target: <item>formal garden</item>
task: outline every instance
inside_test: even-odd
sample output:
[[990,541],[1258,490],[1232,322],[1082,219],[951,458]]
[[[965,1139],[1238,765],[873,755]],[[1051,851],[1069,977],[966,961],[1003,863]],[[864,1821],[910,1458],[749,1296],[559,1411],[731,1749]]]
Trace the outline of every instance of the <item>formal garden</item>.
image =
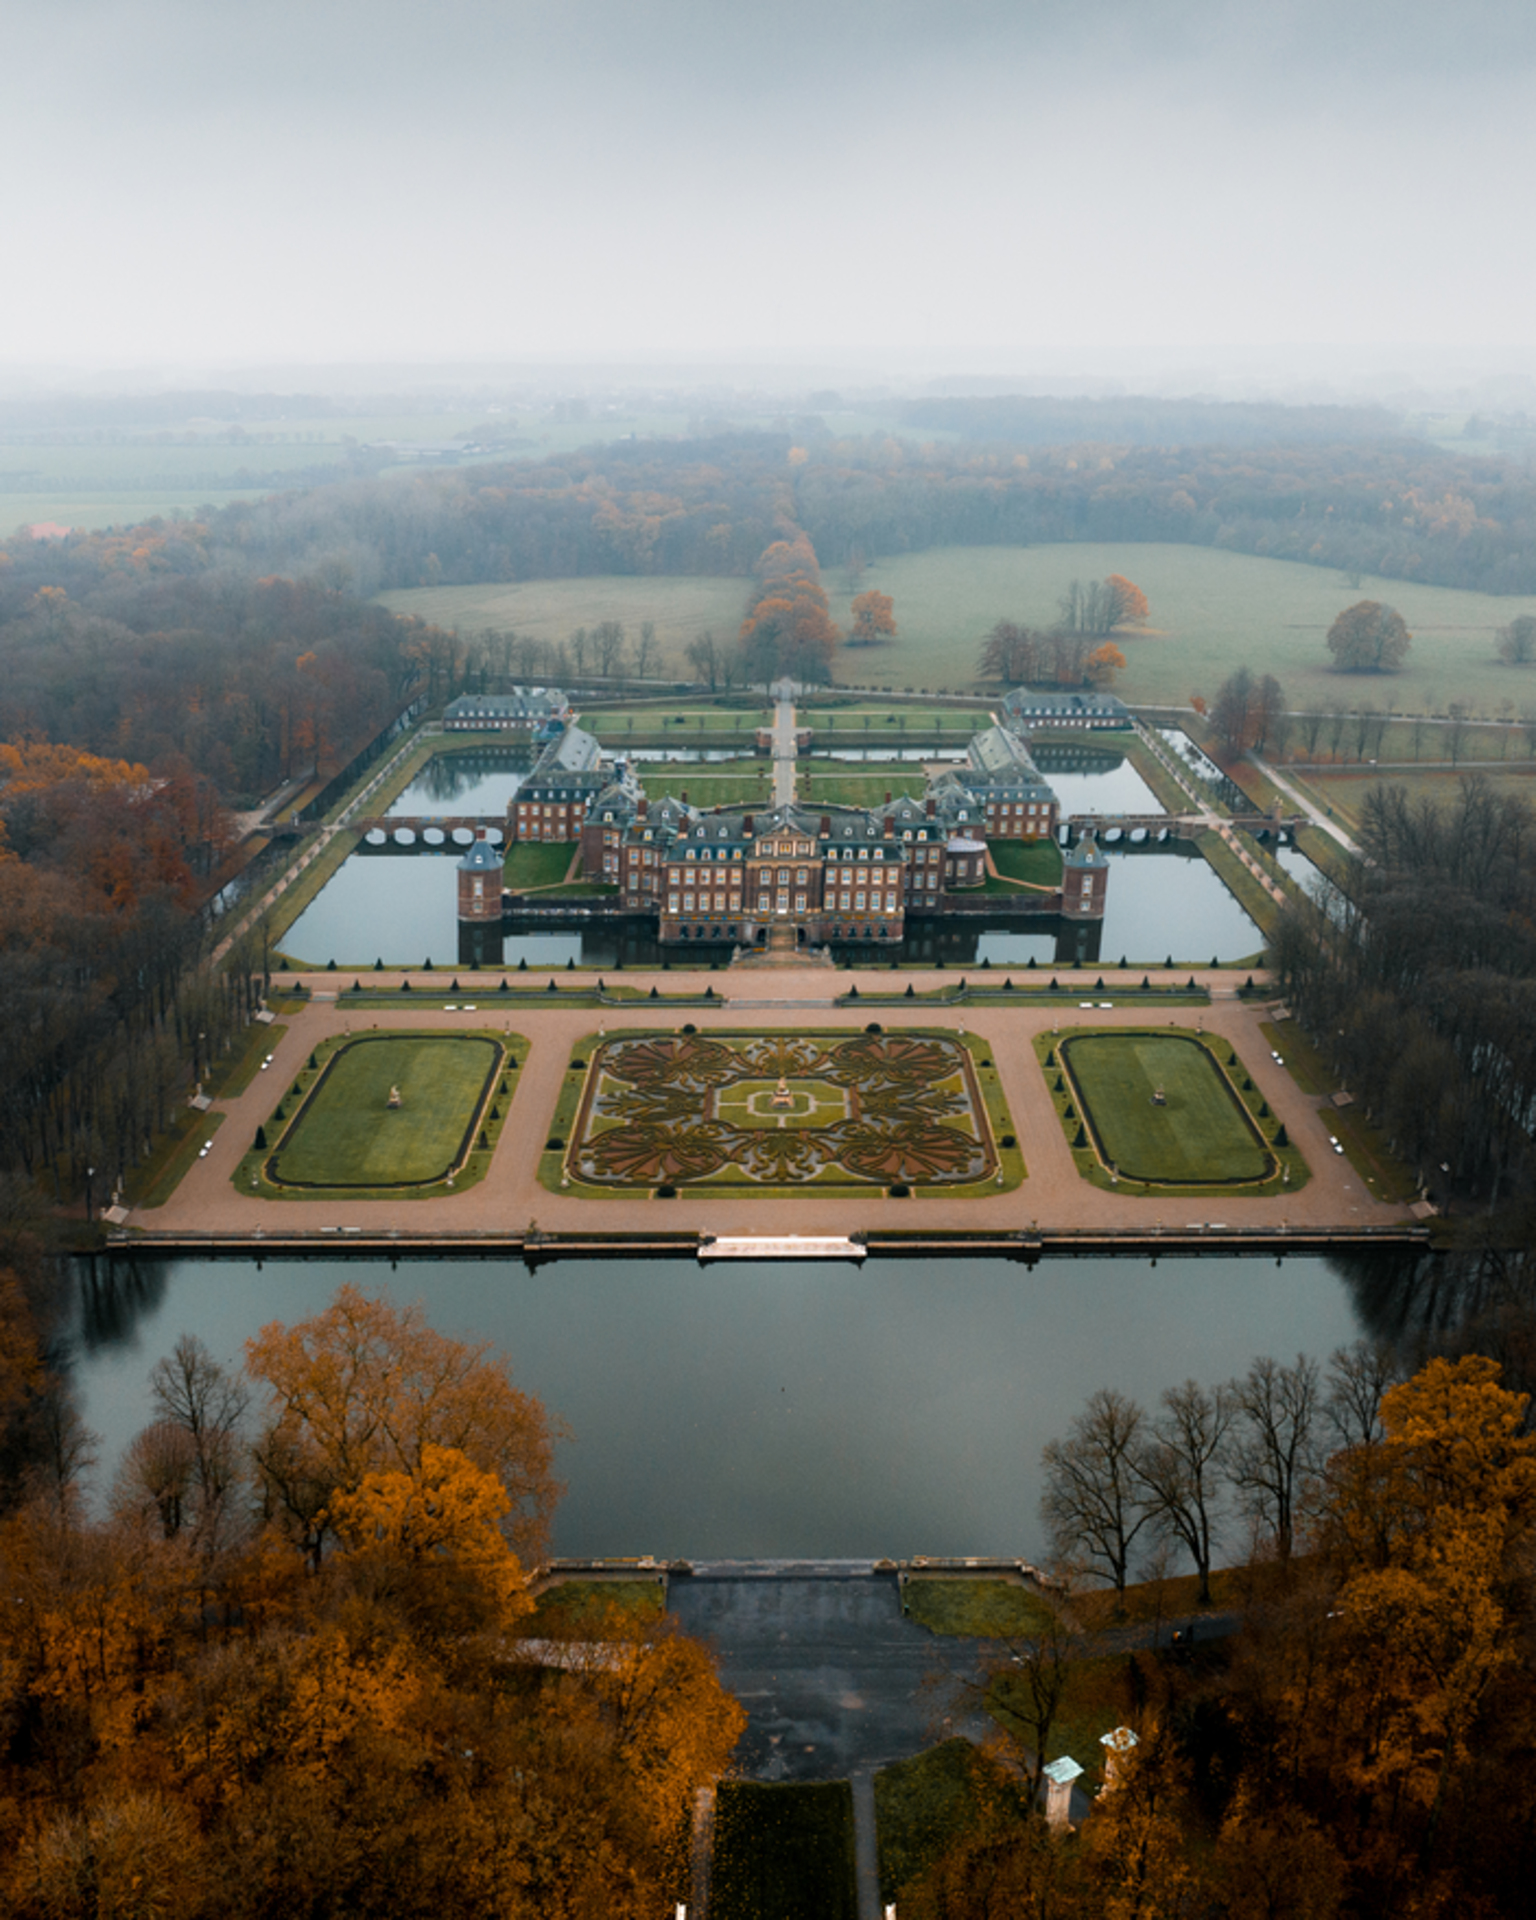
[[1260,1195],[1297,1189],[1309,1178],[1309,1168],[1234,1050],[1227,1042],[1185,1029],[1083,1029],[1038,1037],[1035,1048],[1080,1173],[1095,1184],[1134,1194],[1156,1193]]
[[545,1185],[591,1195],[653,1191],[668,1197],[678,1191],[764,1193],[883,1189],[899,1195],[928,1190],[963,1196],[1015,1187],[1025,1175],[988,1044],[962,1033],[907,1029],[888,1034],[873,1022],[864,1033],[654,1032],[599,1038],[575,1050],[541,1168]]
[[509,1033],[382,1032],[337,1038],[318,1047],[258,1132],[235,1177],[237,1188],[269,1198],[437,1197],[482,1177],[509,1105],[515,1073],[527,1043]]

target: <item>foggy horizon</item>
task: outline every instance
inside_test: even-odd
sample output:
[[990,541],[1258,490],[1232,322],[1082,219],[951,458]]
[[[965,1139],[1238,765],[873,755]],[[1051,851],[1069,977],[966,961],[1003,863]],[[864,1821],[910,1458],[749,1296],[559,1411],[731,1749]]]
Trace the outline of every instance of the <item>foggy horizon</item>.
[[879,383],[955,378],[1306,397],[1466,385],[1536,375],[1536,349],[1520,338],[1536,292],[1536,259],[1518,237],[1519,181],[1532,175],[1536,16],[1481,0],[1450,13],[1423,0],[1340,9],[1294,0],[1254,15],[1202,0],[1101,0],[1096,4],[844,0],[741,14],[687,0],[595,1],[577,13],[493,0],[452,0],[432,12],[392,0],[279,0],[253,15],[172,0],[65,0],[14,21],[2,149],[30,189],[7,213],[11,296],[0,316],[0,380],[11,391],[70,382],[242,383],[254,371],[464,379],[474,368],[601,377],[786,376]]

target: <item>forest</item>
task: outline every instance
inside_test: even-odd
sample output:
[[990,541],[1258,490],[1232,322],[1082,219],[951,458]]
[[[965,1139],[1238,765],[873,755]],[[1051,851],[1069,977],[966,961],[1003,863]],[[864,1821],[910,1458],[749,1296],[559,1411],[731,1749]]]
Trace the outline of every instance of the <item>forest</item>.
[[[550,1464],[558,1420],[515,1386],[501,1355],[436,1334],[418,1312],[347,1288],[308,1322],[264,1327],[238,1368],[222,1366],[190,1335],[153,1367],[153,1420],[126,1449],[104,1513],[92,1512],[81,1489],[92,1442],[64,1412],[55,1447],[32,1463],[0,1520],[7,1603],[0,1615],[0,1910],[21,1920],[110,1915],[177,1920],[311,1916],[654,1916],[686,1893],[693,1793],[722,1770],[745,1721],[703,1648],[669,1628],[653,1586],[631,1590],[642,1605],[605,1604],[591,1588],[539,1598],[529,1586],[559,1491]],[[0,1387],[32,1388],[37,1359],[0,1353]]]
[[[1536,1453],[1527,1395],[1505,1385],[1496,1362],[1475,1355],[1431,1359],[1409,1378],[1369,1342],[1334,1356],[1326,1377],[1313,1361],[1256,1361],[1245,1380],[1209,1390],[1192,1381],[1167,1392],[1155,1416],[1112,1392],[1096,1393],[1066,1438],[1046,1448],[1048,1520],[1065,1551],[1113,1535],[1116,1504],[1125,1515],[1116,1554],[1145,1523],[1182,1542],[1230,1477],[1247,1501],[1257,1553],[1228,1583],[1222,1599],[1243,1612],[1240,1630],[1128,1635],[1124,1595],[1072,1596],[1054,1607],[1034,1637],[1009,1644],[984,1687],[1002,1734],[970,1763],[969,1815],[896,1894],[903,1920],[1071,1920],[1108,1914],[1171,1920],[1437,1920],[1528,1911],[1534,1825],[1526,1756],[1533,1733],[1530,1555],[1536,1511]],[[1042,1753],[1062,1748],[1061,1731],[1116,1719],[1136,1733],[1077,1831],[1052,1832],[1029,1807]],[[1075,1743],[1073,1756],[1094,1779],[1101,1760]],[[1143,1606],[1167,1581],[1160,1572],[1137,1595]]]
[[1456,1238],[1464,1245],[1528,1246],[1536,1242],[1532,1125],[1536,1112],[1536,846],[1529,804],[1473,774],[1462,779],[1454,805],[1410,800],[1402,787],[1378,786],[1363,801],[1359,837],[1365,860],[1356,865],[1350,891],[1333,893],[1321,906],[1293,901],[1272,938],[1272,957],[1290,1006],[1355,1097],[1376,1117],[1396,1152],[1444,1199]]

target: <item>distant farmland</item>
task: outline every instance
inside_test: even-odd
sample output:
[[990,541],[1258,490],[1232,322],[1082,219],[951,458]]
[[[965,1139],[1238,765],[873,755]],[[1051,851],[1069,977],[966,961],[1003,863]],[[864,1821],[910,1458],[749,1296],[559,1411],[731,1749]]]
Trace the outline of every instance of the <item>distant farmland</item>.
[[[894,596],[899,632],[891,646],[842,651],[836,669],[839,682],[957,690],[972,684],[982,638],[999,617],[1049,625],[1069,582],[1122,571],[1144,588],[1151,605],[1149,632],[1117,636],[1129,663],[1117,690],[1131,700],[1184,705],[1193,692],[1211,698],[1224,675],[1240,664],[1279,676],[1292,707],[1334,710],[1370,703],[1384,710],[1441,712],[1458,699],[1476,716],[1536,707],[1536,668],[1507,668],[1496,658],[1494,630],[1535,605],[1485,594],[1362,577],[1355,585],[1335,571],[1199,547],[1127,543],[942,549],[873,561],[853,589],[836,567],[823,575],[834,617],[847,629],[852,591],[876,587]],[[385,606],[467,631],[510,627],[552,641],[611,617],[633,633],[648,618],[681,673],[686,642],[708,628],[720,642],[733,638],[744,607],[748,583],[733,578],[610,577],[397,591],[380,596]],[[1361,598],[1380,598],[1399,608],[1415,635],[1406,671],[1390,676],[1343,676],[1329,670],[1325,630],[1343,607]]]

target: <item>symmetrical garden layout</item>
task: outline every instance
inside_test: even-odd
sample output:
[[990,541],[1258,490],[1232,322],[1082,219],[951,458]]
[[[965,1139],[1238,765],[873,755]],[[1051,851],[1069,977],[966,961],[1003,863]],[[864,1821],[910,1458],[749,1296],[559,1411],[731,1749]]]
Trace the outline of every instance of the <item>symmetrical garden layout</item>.
[[564,1166],[566,1177],[588,1187],[629,1190],[682,1185],[706,1190],[907,1186],[958,1188],[999,1178],[1000,1162],[975,1064],[962,1038],[905,1029],[898,1033],[711,1033],[610,1038],[594,1047]]
[[396,1033],[346,1038],[303,1072],[286,1103],[280,1103],[273,1120],[281,1130],[271,1151],[261,1158],[252,1183],[271,1192],[295,1190],[334,1197],[370,1192],[416,1193],[448,1182],[465,1167],[478,1142],[489,1151],[488,1120],[501,1117],[494,1098],[508,1049],[493,1035]]
[[1266,1190],[1303,1184],[1308,1168],[1231,1049],[1221,1042],[1219,1051],[1201,1035],[1172,1029],[1082,1030],[1042,1044],[1042,1063],[1081,1172],[1091,1178],[1107,1179],[1125,1190]]

